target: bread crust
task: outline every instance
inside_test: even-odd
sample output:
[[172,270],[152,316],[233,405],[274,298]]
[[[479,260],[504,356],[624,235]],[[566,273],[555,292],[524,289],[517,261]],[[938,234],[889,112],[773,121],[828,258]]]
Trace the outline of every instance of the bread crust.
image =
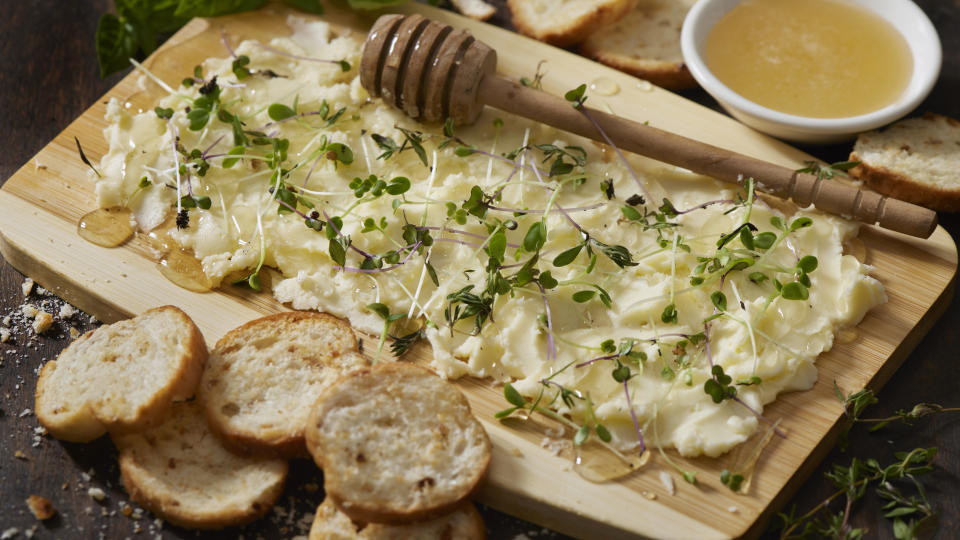
[[[250,486],[249,490],[257,490],[243,506],[207,504],[192,506],[184,499],[184,492],[195,486],[199,491],[207,483],[215,482],[216,478],[202,477],[190,478],[196,481],[196,485],[183,486],[162,476],[167,472],[157,469],[156,462],[168,464],[172,471],[174,462],[181,461],[182,455],[160,454],[171,447],[156,443],[157,439],[165,436],[156,431],[175,432],[182,439],[188,439],[189,429],[196,429],[198,423],[202,429],[207,428],[201,407],[195,402],[181,402],[176,404],[165,422],[172,422],[139,434],[125,435],[110,434],[119,450],[118,460],[123,484],[131,499],[174,525],[195,529],[217,529],[249,523],[265,515],[282,493],[289,466],[285,460],[261,458],[243,458],[249,462],[262,462],[275,469],[273,481],[265,486]],[[195,447],[185,448],[177,447],[177,452],[190,453],[194,459],[203,451]],[[218,472],[215,466],[220,463],[210,463],[210,467],[203,470],[212,476]],[[197,439],[217,442],[217,439],[201,433]],[[199,421],[191,425],[185,416],[199,416]],[[229,470],[225,474],[242,474],[242,471]],[[221,455],[226,454],[227,450],[222,448]]]
[[[341,364],[348,366],[341,371],[352,371],[352,366],[363,367],[369,366],[369,361],[359,353],[357,338],[350,325],[341,319],[325,313],[298,311],[278,313],[250,321],[228,332],[218,341],[211,354],[200,385],[199,396],[212,432],[231,450],[242,455],[252,455],[291,458],[300,457],[309,458],[304,437],[306,413],[298,425],[292,426],[293,418],[284,419],[284,425],[268,429],[244,424],[223,412],[223,406],[229,402],[241,409],[247,404],[230,401],[223,386],[226,377],[240,378],[245,375],[225,367],[231,360],[233,352],[249,344],[249,340],[266,330],[273,330],[278,336],[296,332],[301,325],[325,325],[333,332],[341,333],[336,350],[329,351],[332,357],[300,358],[306,363],[313,362],[317,370],[340,370]],[[306,395],[298,396],[306,401],[301,404],[306,411],[315,401],[316,395]],[[270,384],[265,379],[262,384]]]
[[519,32],[539,40],[561,47],[577,44],[602,27],[616,21],[625,15],[634,5],[637,0],[598,0],[596,6],[588,12],[571,20],[563,26],[549,25],[544,25],[525,16],[522,7],[530,0],[508,0],[507,4],[512,14],[512,22]]
[[[324,471],[325,491],[343,512],[356,522],[397,524],[432,519],[449,512],[474,495],[479,488],[487,470],[491,456],[491,444],[488,436],[471,412],[469,403],[460,391],[428,369],[404,362],[378,364],[371,368],[357,371],[342,378],[322,393],[311,414],[306,433],[308,447],[316,462]],[[474,423],[479,429],[479,440],[473,442],[480,448],[479,457],[471,464],[468,477],[458,479],[462,487],[447,499],[422,503],[418,508],[404,507],[396,501],[383,502],[351,492],[338,475],[343,469],[336,460],[336,452],[327,447],[326,439],[322,433],[327,415],[340,406],[337,402],[342,396],[359,395],[376,398],[376,394],[363,387],[380,381],[389,381],[395,384],[405,383],[407,379],[435,378],[443,384],[443,389],[456,403],[454,409],[466,411],[463,418],[457,417],[460,427],[465,423]],[[422,448],[411,448],[408,443],[407,448],[412,452],[421,452]],[[376,474],[376,469],[368,469],[363,474]],[[370,419],[371,426],[377,424],[377,419]],[[429,399],[429,396],[419,395],[419,399]],[[347,444],[333,437],[337,444]],[[409,407],[413,413],[417,412],[416,407]],[[437,422],[431,417],[427,422]]]
[[356,524],[335,505],[332,499],[328,498],[317,508],[309,534],[309,540],[391,540],[398,539],[423,540],[451,539],[464,540],[483,540],[486,536],[486,529],[482,518],[473,503],[467,502],[455,508],[449,513],[431,520],[400,525],[394,525],[373,523],[365,524]]
[[[850,176],[861,180],[870,188],[882,194],[926,207],[937,211],[956,212],[960,211],[960,171],[956,172],[956,188],[947,188],[924,181],[916,176],[892,169],[877,163],[871,163],[868,157],[857,152],[859,147],[874,144],[871,139],[875,137],[885,139],[882,149],[885,156],[891,156],[900,151],[915,151],[920,148],[919,159],[942,157],[921,151],[929,142],[923,139],[917,140],[919,136],[933,136],[928,130],[935,130],[944,127],[955,130],[960,128],[960,121],[949,117],[933,113],[925,113],[922,117],[903,120],[881,130],[864,133],[860,135],[849,159],[861,163],[849,171]],[[870,151],[879,152],[875,147]],[[960,138],[956,142],[960,144]]]
[[673,90],[682,90],[696,87],[697,83],[684,63],[674,63],[649,59],[634,59],[625,55],[582,47],[581,54],[601,63],[647,81],[662,88]]
[[[173,401],[187,398],[193,395],[199,383],[208,352],[202,334],[190,317],[176,306],[163,306],[150,309],[136,317],[114,324],[133,325],[133,332],[138,331],[137,325],[159,313],[166,312],[177,320],[178,328],[186,330],[179,340],[183,353],[174,360],[177,364],[175,371],[163,385],[156,389],[150,399],[136,407],[134,412],[123,417],[109,414],[103,406],[115,397],[109,393],[100,394],[93,400],[71,404],[74,413],[64,417],[64,408],[67,404],[53,405],[60,401],[58,394],[63,390],[55,386],[54,374],[63,361],[76,362],[80,361],[91,362],[98,361],[102,355],[111,355],[113,350],[93,351],[94,357],[73,358],[85,343],[98,337],[98,332],[106,335],[114,325],[107,325],[88,332],[76,340],[60,353],[57,360],[49,362],[41,369],[35,394],[35,409],[39,422],[56,438],[73,442],[88,442],[106,433],[132,433],[158,425],[166,416]],[[96,384],[96,381],[69,381],[65,384]]]

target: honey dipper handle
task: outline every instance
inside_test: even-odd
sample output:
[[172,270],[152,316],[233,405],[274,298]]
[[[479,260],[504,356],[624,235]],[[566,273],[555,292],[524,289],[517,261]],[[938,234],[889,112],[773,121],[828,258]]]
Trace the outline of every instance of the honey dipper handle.
[[[742,184],[744,178],[753,177],[757,190],[795,201],[800,207],[812,204],[821,210],[870,224],[878,223],[883,228],[922,238],[928,238],[937,226],[937,213],[926,208],[859,189],[836,181],[819,179],[814,175],[796,172],[790,169],[589,108],[590,115],[619,148],[643,155],[727,182]],[[481,80],[478,95],[488,105],[605,143],[589,118],[561,98],[497,77],[487,76]]]

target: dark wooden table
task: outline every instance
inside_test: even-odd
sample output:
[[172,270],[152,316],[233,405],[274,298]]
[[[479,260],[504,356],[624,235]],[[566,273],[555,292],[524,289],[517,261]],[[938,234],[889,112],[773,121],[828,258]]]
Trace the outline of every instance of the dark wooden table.
[[[4,261],[0,261],[0,319],[10,314],[13,334],[0,348],[0,535],[14,526],[23,538],[31,529],[37,538],[153,538],[157,533],[166,538],[194,537],[195,533],[157,524],[151,515],[125,506],[130,503],[119,483],[115,452],[106,437],[87,445],[61,443],[36,433],[36,418],[31,412],[37,367],[58,354],[70,341],[70,327],[83,331],[93,326],[86,314],[76,314],[39,337],[24,326],[20,313],[24,302],[58,310],[61,300],[34,292],[25,300],[21,287],[24,277]],[[6,2],[0,29],[0,180],[8,178],[50,140],[119,80],[120,75],[99,79],[93,37],[99,15],[110,7],[110,1],[67,2],[55,0],[32,0],[28,2]],[[960,414],[924,418],[911,428],[895,427],[871,434],[860,428],[853,431],[848,451],[834,450],[788,504],[803,512],[819,503],[834,490],[823,475],[834,462],[848,464],[853,456],[889,459],[894,450],[937,446],[936,471],[924,481],[941,519],[935,537],[960,539]],[[922,401],[960,407],[960,302],[953,300],[944,315],[883,390],[869,416],[884,416]],[[320,474],[311,463],[294,463],[288,489],[269,518],[243,529],[208,534],[213,538],[291,537],[306,532],[297,524],[322,499]],[[914,114],[932,111],[960,118],[960,1],[917,0],[938,28],[944,48],[944,69],[933,92]],[[556,538],[557,534],[486,508],[482,509],[492,538]],[[854,506],[852,525],[868,528],[871,539],[894,537],[875,497],[868,496]],[[24,501],[31,493],[48,497],[59,511],[56,517],[41,524],[30,514]],[[850,144],[803,149],[829,162],[846,158]],[[960,217],[941,214],[941,222],[955,240],[960,236]],[[700,90],[685,92],[686,97],[716,108],[717,105]],[[92,487],[103,489],[108,497],[97,503],[87,492]],[[497,24],[509,25],[501,1]]]

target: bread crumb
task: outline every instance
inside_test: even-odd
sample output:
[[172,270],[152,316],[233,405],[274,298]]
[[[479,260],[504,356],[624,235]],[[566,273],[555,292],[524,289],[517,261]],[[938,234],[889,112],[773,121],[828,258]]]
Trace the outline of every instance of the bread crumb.
[[674,496],[676,493],[676,487],[673,479],[671,475],[666,471],[660,471],[659,475],[659,479],[666,489],[669,494]]
[[644,490],[641,494],[643,497],[649,500],[656,500],[657,496],[656,493],[649,492]]
[[18,417],[23,418],[30,415],[33,411],[29,408],[24,408],[20,413]]
[[68,303],[64,303],[60,308],[58,314],[61,319],[69,319],[73,317],[78,311],[75,307]]
[[32,325],[34,330],[38,334],[42,334],[50,328],[53,322],[53,316],[46,311],[40,310],[37,313]]
[[15,527],[11,527],[4,530],[0,536],[0,540],[7,540],[14,537],[19,533],[19,529]]
[[80,336],[80,331],[73,327],[69,327],[69,334],[71,339],[75,339]]
[[731,513],[738,513],[739,511],[738,507],[734,506],[730,506],[727,510]]
[[37,495],[31,495],[26,499],[26,503],[29,509],[36,519],[43,521],[51,518],[57,512],[50,500],[44,497]]
[[37,315],[38,309],[31,304],[22,304],[21,309],[23,315],[29,318],[33,318]]
[[29,296],[33,290],[35,282],[30,278],[26,278],[21,285],[22,292],[24,296]]
[[133,511],[132,507],[126,503],[122,503],[121,512],[124,516],[130,517],[132,515]]
[[87,491],[87,493],[90,497],[99,502],[104,500],[106,498],[106,494],[101,488],[97,487],[90,487]]
[[517,448],[515,447],[511,449],[511,454],[516,457],[518,458],[522,458],[524,457],[523,453]]
[[6,328],[0,328],[0,342],[4,343],[8,342],[11,335],[10,329]]

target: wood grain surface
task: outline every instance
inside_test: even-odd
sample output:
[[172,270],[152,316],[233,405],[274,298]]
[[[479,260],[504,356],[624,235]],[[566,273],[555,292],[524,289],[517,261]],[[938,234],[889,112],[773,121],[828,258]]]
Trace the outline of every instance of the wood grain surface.
[[[14,335],[14,345],[4,345],[2,375],[3,394],[1,423],[4,434],[0,465],[0,481],[6,487],[0,495],[0,531],[13,526],[29,529],[34,522],[22,501],[32,492],[50,497],[62,515],[39,529],[40,536],[97,537],[102,530],[109,537],[125,537],[138,525],[149,531],[149,520],[130,520],[118,510],[126,499],[118,484],[109,442],[101,441],[92,445],[66,445],[45,438],[34,448],[34,417],[20,414],[32,404],[34,369],[45,359],[52,358],[69,340],[64,327],[59,327],[51,335],[34,338],[29,331]],[[42,2],[13,9],[5,25],[0,44],[2,115],[4,150],[2,160],[0,174],[4,179],[20,165],[27,163],[28,158],[111,85],[96,80],[89,40],[96,14],[73,6],[50,3],[35,50],[21,51],[38,32],[37,11],[43,11]],[[956,384],[955,337],[941,321],[908,362],[913,368],[899,371],[890,388],[882,394],[877,413],[909,407],[916,401],[936,401],[946,405],[956,404]],[[880,435],[854,437],[854,451],[886,451],[886,439],[896,440],[897,446],[938,445],[944,448],[937,463],[945,470],[935,481],[934,493],[945,517],[940,529],[941,535],[957,530],[956,515],[956,486],[940,477],[955,478],[957,467],[957,430],[948,417],[923,423],[916,432],[889,431]],[[903,299],[921,305],[938,297],[937,290],[917,277],[928,276],[935,284],[943,266],[921,249],[903,248],[911,255],[876,262],[891,265],[890,271],[906,278],[896,289]],[[50,236],[48,232],[82,213],[89,198],[60,190],[31,189],[28,183],[18,191],[18,200],[55,206],[58,219],[48,222],[45,216],[23,216],[36,231],[35,242],[42,245]],[[557,527],[563,527],[585,537],[599,536],[602,531],[592,526],[596,515],[570,519],[570,512],[559,516],[549,511],[550,506],[518,508],[493,488],[485,495],[491,502]],[[692,504],[714,511],[710,515],[716,529],[732,536],[748,517],[726,512],[727,503],[716,500],[727,495],[712,488],[702,494],[666,502],[662,513]],[[294,468],[296,479],[285,496],[296,496],[299,513],[311,511],[309,501],[318,502],[323,497],[312,490],[320,478],[314,467],[308,464]],[[948,54],[944,75],[930,102],[938,112],[959,115],[939,93],[957,89],[955,57],[952,65]],[[15,311],[21,303],[20,276],[5,265],[2,270],[4,314]],[[539,529],[484,510],[493,539]],[[891,376],[892,368],[875,375],[840,369],[836,372],[821,373],[821,380],[835,374],[851,388],[875,378],[876,384]],[[64,174],[83,176],[82,167],[63,139],[52,158],[67,165]],[[288,535],[286,519],[272,519],[244,530],[243,534]],[[876,343],[891,339],[891,327],[882,325],[862,332],[859,343],[876,352]],[[591,497],[591,486],[579,486],[574,478],[567,493],[548,493],[546,499]],[[854,519],[880,533],[888,528],[878,513],[869,514],[871,502],[867,501],[868,510]],[[812,506],[829,486],[812,483],[798,502],[801,509]],[[880,233],[865,237],[872,253],[887,253],[886,244],[899,242]],[[99,305],[89,305],[103,316],[117,317],[131,308],[106,301]],[[98,485],[110,493],[106,506],[97,505],[86,493],[86,485]],[[75,273],[81,269],[68,266],[59,274],[73,280],[112,279]],[[681,530],[669,528],[675,520],[660,512],[661,523],[650,534],[673,531],[678,537]],[[957,15],[938,3],[930,9],[935,23],[945,23],[936,14],[956,19]],[[539,456],[529,436],[524,444],[516,443],[518,452]],[[818,156],[833,160],[843,148],[813,149]],[[477,410],[481,416],[501,407],[500,401],[492,401]],[[608,503],[606,511],[616,514],[635,510]],[[499,440],[509,464],[511,437]],[[113,284],[100,280],[95,288],[80,282],[82,290],[109,288]],[[960,309],[950,303],[947,317],[960,318]],[[58,293],[90,304],[68,288]],[[178,536],[191,533],[165,528],[161,533]],[[166,296],[164,291],[154,291],[143,302]],[[15,202],[1,206],[4,213],[17,211]],[[505,477],[523,474],[523,470],[500,471]],[[94,477],[87,481],[80,472],[93,468]],[[852,359],[860,353],[853,344],[846,353]],[[784,159],[795,159],[800,155],[784,149]],[[56,261],[59,245],[45,257]],[[640,489],[655,489],[655,484],[639,482]],[[948,217],[947,228],[954,232],[956,223]],[[615,489],[595,495],[608,499]],[[38,168],[31,177],[48,177]],[[524,500],[531,504],[543,499],[532,496]],[[951,37],[942,32],[948,52]],[[227,328],[204,328],[214,334]],[[50,275],[44,282],[63,281]],[[12,456],[19,449],[26,460]],[[222,537],[234,537],[238,531],[230,531]],[[808,412],[803,401],[794,405]],[[251,301],[255,312],[260,310],[258,302]],[[897,391],[897,387],[909,383],[911,387]],[[284,497],[281,508],[291,506]],[[813,469],[814,463],[808,462],[805,468]],[[101,518],[102,507],[109,514]],[[928,355],[918,361],[918,353]],[[93,515],[84,513],[89,506]]]

